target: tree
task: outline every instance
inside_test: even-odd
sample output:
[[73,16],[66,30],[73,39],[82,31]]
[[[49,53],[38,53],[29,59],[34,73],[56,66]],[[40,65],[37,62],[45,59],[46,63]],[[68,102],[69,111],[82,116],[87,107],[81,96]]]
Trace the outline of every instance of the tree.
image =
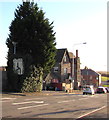
[[[55,62],[56,48],[55,36],[55,32],[53,30],[53,23],[54,22],[50,23],[48,18],[45,18],[45,14],[42,9],[39,9],[37,5],[32,2],[23,2],[23,4],[17,7],[16,11],[15,12],[15,17],[11,24],[9,28],[10,32],[10,33],[7,39],[6,44],[9,49],[8,54],[8,70],[7,68],[8,74],[8,78],[10,85],[11,83],[11,88],[16,89],[16,91],[20,91],[22,88],[24,84],[25,78],[27,82],[30,78],[30,76],[32,80],[33,76],[36,81],[37,76],[35,75],[34,77],[34,72],[41,71],[41,75],[43,75],[46,73],[48,73],[53,66]],[[17,75],[13,70],[13,60],[14,58],[19,59],[17,58],[21,58],[23,59],[24,73],[23,75]],[[16,53],[15,55],[13,51],[15,47],[16,47]],[[18,44],[15,46],[13,46],[13,42]],[[34,70],[34,69],[38,69],[35,71]],[[18,85],[17,83],[19,83],[19,87]]]

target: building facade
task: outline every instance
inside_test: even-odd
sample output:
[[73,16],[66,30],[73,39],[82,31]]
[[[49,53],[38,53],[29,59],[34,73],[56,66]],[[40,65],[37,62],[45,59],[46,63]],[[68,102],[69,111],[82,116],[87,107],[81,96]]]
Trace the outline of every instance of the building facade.
[[65,83],[68,87],[69,86],[70,89],[78,89],[81,81],[81,77],[79,76],[81,76],[80,67],[80,58],[78,56],[78,51],[76,51],[76,58],[70,51],[70,54],[66,48],[64,49],[57,49],[56,59],[55,57],[56,62],[54,66],[51,71],[51,73],[47,76],[45,81],[47,81],[45,82],[53,85],[51,86],[55,85],[56,88],[56,83],[58,87],[60,83],[61,84],[61,88],[58,89],[63,90],[63,88],[62,84],[64,83],[64,89],[65,87]]
[[51,85],[58,88],[60,90],[64,89],[63,88],[62,83],[72,84],[71,83],[71,63],[68,51],[66,50],[68,49],[57,49],[57,53],[55,58],[56,62],[54,66],[51,71],[50,75],[49,73],[49,78],[47,75],[46,82],[47,82]]
[[82,80],[81,84],[83,85],[81,86],[88,85],[94,85],[92,86],[97,87],[101,85],[101,74],[98,73],[91,69],[88,69],[86,66],[85,68],[81,70]]

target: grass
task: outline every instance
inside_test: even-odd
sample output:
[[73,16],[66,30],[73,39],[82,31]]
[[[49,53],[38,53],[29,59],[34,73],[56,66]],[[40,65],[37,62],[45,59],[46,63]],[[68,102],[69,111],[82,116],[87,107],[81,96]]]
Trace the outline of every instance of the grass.
[[107,77],[101,76],[101,81],[105,81],[109,80],[109,77]]
[[[101,81],[105,81],[109,80],[109,77],[101,76]],[[101,85],[104,87],[109,87],[109,85]]]
[[104,87],[109,87],[109,85],[101,85]]

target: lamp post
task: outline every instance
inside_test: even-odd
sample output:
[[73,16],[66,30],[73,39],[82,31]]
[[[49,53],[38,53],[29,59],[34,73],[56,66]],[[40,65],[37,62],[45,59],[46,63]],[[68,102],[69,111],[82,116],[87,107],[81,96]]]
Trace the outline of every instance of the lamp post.
[[[22,0],[22,2],[30,2],[30,0]],[[34,0],[31,1],[34,2]]]
[[[75,81],[76,83],[75,78],[75,71],[74,68],[75,70],[74,58],[75,58],[73,53],[73,89],[75,86]],[[88,44],[85,42],[81,43],[77,43],[73,45],[73,50],[76,45],[79,45]]]
[[22,2],[30,2],[30,0],[22,0]]

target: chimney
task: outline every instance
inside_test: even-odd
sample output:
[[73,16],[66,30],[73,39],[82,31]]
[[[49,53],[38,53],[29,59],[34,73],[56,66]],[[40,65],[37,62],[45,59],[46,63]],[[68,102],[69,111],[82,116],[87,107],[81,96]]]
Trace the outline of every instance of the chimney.
[[76,56],[78,59],[78,50],[76,50]]

